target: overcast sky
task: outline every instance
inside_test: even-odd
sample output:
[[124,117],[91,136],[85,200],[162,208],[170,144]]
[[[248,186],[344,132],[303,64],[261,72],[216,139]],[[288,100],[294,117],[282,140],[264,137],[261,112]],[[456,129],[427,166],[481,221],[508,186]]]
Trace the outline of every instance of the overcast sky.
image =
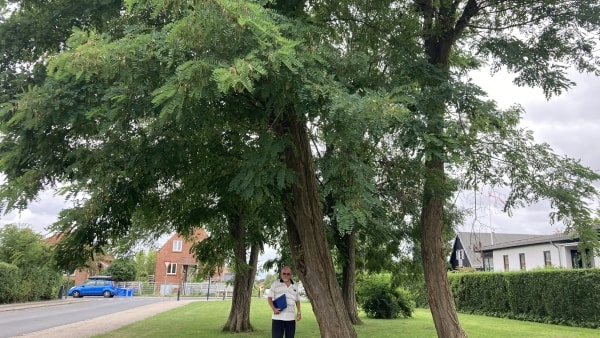
[[[505,73],[497,74],[491,77],[485,71],[473,75],[473,80],[481,86],[503,109],[515,103],[521,104],[526,112],[523,117],[522,126],[533,131],[536,142],[549,144],[556,153],[580,160],[582,164],[600,173],[600,114],[597,110],[600,106],[600,79],[590,75],[576,73],[572,75],[572,80],[578,84],[563,95],[546,100],[540,88],[520,88],[512,85],[512,76]],[[498,192],[492,192],[493,197],[485,190],[479,196],[481,203],[486,203],[487,207],[479,210],[479,222],[468,221],[461,227],[461,231],[477,231],[511,233],[549,234],[564,230],[564,226],[557,224],[551,225],[548,215],[551,210],[548,201],[514,211],[512,218],[501,212],[503,195]],[[593,207],[598,209],[598,202],[594,201]]]
[[[600,106],[600,79],[589,75],[575,74],[572,78],[578,85],[564,94],[547,102],[540,89],[518,88],[511,84],[512,78],[509,74],[497,74],[492,77],[484,71],[473,76],[474,81],[480,85],[489,93],[489,97],[494,99],[504,108],[516,103],[521,104],[527,112],[524,117],[523,125],[534,132],[536,141],[548,143],[557,153],[578,159],[585,165],[600,173],[600,114],[597,110]],[[459,230],[464,231],[476,230],[515,233],[548,234],[561,230],[561,225],[550,226],[548,215],[550,211],[548,203],[542,203],[522,209],[516,210],[511,219],[500,211],[503,194],[496,192],[496,196],[490,197],[487,191],[482,191],[479,198],[484,207],[478,211],[478,222],[468,221]],[[0,224],[13,223],[28,225],[42,234],[46,234],[45,229],[56,220],[59,212],[65,205],[63,198],[51,192],[45,192],[40,196],[39,201],[32,203],[28,209],[20,213],[15,212],[0,216]]]

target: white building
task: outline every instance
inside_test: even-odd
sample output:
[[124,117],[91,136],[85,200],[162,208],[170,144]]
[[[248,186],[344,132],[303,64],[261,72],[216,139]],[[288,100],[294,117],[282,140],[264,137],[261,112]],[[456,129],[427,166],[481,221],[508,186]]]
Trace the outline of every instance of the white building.
[[542,235],[478,233],[459,232],[455,239],[450,257],[450,264],[454,270],[463,267],[489,271],[512,271],[529,270],[551,266],[553,267],[572,268],[600,267],[600,257],[592,256],[588,262],[584,261],[578,251],[579,237],[568,234]]
[[510,271],[529,270],[546,267],[579,268],[583,268],[600,267],[600,257],[594,256],[587,261],[583,260],[578,250],[579,238],[576,236],[561,234],[556,235],[538,236],[527,239],[495,244],[487,246],[482,248],[481,253],[484,264],[484,270],[489,271]]

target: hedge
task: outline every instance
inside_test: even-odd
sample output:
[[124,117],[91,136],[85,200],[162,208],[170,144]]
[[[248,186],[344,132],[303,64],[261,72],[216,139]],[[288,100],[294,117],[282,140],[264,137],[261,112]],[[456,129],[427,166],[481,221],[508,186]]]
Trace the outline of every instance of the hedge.
[[461,312],[547,323],[583,327],[600,328],[600,269],[578,269],[572,270],[558,269],[521,272],[491,273],[450,274],[449,279],[457,310]]
[[60,273],[45,267],[40,268],[20,269],[16,266],[5,262],[0,262],[0,304],[9,303],[35,301],[55,299],[57,296],[59,286],[61,282],[61,277]]

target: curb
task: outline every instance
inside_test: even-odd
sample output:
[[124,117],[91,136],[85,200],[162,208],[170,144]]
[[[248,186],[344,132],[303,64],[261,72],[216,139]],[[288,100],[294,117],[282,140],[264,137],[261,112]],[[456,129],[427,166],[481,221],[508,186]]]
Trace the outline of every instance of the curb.
[[90,301],[90,299],[63,299],[61,300],[54,300],[33,302],[4,304],[0,305],[0,312],[1,312],[26,309],[39,307],[56,306],[64,305],[73,303],[80,302]]

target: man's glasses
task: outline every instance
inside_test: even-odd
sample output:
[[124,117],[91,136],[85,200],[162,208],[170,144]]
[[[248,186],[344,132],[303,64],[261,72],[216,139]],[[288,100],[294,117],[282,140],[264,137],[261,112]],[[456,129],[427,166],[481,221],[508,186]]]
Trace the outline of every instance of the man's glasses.
[[282,275],[287,275],[291,276],[291,273],[282,273]]

